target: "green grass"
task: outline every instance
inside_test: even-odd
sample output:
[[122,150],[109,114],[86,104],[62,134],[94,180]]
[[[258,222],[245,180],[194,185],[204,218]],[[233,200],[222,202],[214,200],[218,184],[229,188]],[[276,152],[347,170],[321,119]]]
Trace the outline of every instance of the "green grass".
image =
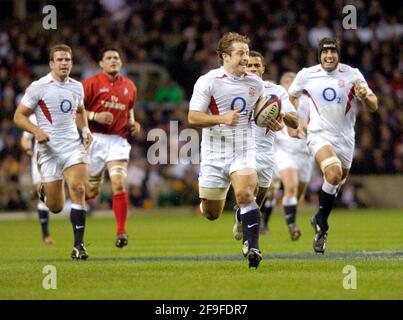
[[[326,256],[316,255],[312,252],[312,231],[309,223],[310,213],[301,213],[297,219],[303,233],[302,238],[295,243],[290,240],[280,209],[274,214],[270,223],[271,235],[261,237],[261,248],[265,257],[258,269],[248,269],[247,262],[240,254],[241,244],[232,239],[233,214],[225,214],[213,222],[180,209],[171,210],[143,212],[130,215],[128,222],[129,246],[122,249],[114,248],[115,234],[115,223],[112,215],[108,218],[88,217],[85,241],[91,258],[86,261],[72,261],[69,257],[72,246],[72,228],[69,220],[51,218],[50,229],[57,243],[51,246],[44,246],[40,240],[40,227],[37,219],[7,220],[0,221],[0,299],[153,299],[157,300],[184,299],[255,299],[259,300],[276,299],[403,299],[403,210],[359,210],[351,211],[335,210],[330,217],[330,229]],[[44,290],[41,284],[45,276],[41,271],[45,265],[54,265],[57,270],[57,290]],[[347,265],[354,265],[357,271],[357,290],[345,290],[342,285],[344,275],[343,268]]]

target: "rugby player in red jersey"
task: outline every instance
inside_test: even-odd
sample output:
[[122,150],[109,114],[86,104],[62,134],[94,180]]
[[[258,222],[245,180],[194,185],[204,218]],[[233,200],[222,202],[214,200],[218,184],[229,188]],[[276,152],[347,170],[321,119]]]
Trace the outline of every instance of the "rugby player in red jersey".
[[84,92],[84,103],[87,110],[90,129],[94,137],[94,141],[90,151],[89,183],[86,189],[86,196],[88,200],[94,198],[100,193],[105,169],[107,169],[111,180],[112,190],[112,205],[117,225],[117,235],[116,246],[121,248],[129,243],[126,232],[126,223],[128,211],[128,196],[126,184],[127,168],[131,147],[127,140],[129,135],[135,135],[140,129],[140,124],[134,120],[134,105],[136,101],[137,89],[131,80],[119,74],[122,67],[122,61],[119,51],[115,48],[110,47],[102,50],[99,63],[102,71],[88,78],[83,80]]

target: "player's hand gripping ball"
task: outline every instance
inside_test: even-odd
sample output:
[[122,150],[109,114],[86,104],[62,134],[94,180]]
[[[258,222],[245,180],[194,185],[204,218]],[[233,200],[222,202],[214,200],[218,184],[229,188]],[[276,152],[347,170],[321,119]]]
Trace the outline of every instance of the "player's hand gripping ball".
[[280,98],[276,95],[269,95],[267,96],[263,96],[259,98],[255,105],[254,110],[254,119],[257,126],[262,127],[267,127],[267,119],[269,118],[274,119],[278,119],[281,111],[281,102]]

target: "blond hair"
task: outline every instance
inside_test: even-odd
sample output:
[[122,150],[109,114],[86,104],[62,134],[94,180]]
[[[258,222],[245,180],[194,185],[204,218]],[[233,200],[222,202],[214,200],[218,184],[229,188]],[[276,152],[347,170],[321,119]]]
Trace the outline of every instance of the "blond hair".
[[54,55],[55,52],[60,51],[66,52],[70,53],[71,58],[73,58],[72,54],[72,50],[70,46],[63,44],[59,44],[52,47],[49,52],[49,60],[52,61],[53,61]]
[[218,43],[216,51],[218,56],[219,56],[221,62],[223,62],[223,54],[225,53],[230,55],[233,50],[232,44],[235,42],[239,42],[247,44],[249,44],[250,41],[248,37],[239,34],[234,32],[228,32],[222,36]]

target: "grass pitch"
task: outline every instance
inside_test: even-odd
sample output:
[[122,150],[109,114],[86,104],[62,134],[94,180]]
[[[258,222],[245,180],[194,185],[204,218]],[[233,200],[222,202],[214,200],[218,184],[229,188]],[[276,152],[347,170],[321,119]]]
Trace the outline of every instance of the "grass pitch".
[[[302,230],[302,237],[296,243],[290,240],[281,209],[277,208],[270,222],[270,235],[260,237],[261,248],[264,257],[258,269],[248,269],[248,264],[241,254],[241,243],[234,240],[232,235],[233,215],[225,212],[217,221],[209,221],[184,209],[159,210],[133,213],[128,220],[129,245],[123,249],[115,248],[115,222],[112,213],[107,217],[90,216],[87,220],[85,241],[90,257],[87,261],[73,261],[69,258],[72,247],[72,228],[69,219],[51,216],[50,230],[56,242],[53,246],[43,246],[40,236],[40,226],[35,214],[29,219],[0,221],[0,299],[106,299],[169,300],[173,299],[208,300],[331,299],[403,299],[403,210],[334,210],[331,215],[327,251],[324,256],[314,254],[312,250],[313,231],[309,223],[311,212],[298,214],[297,221]],[[348,290],[343,288],[343,268],[347,265],[355,266],[357,274],[357,288]],[[45,290],[42,285],[45,275],[42,269],[48,265],[55,266],[57,271],[57,289]]]

